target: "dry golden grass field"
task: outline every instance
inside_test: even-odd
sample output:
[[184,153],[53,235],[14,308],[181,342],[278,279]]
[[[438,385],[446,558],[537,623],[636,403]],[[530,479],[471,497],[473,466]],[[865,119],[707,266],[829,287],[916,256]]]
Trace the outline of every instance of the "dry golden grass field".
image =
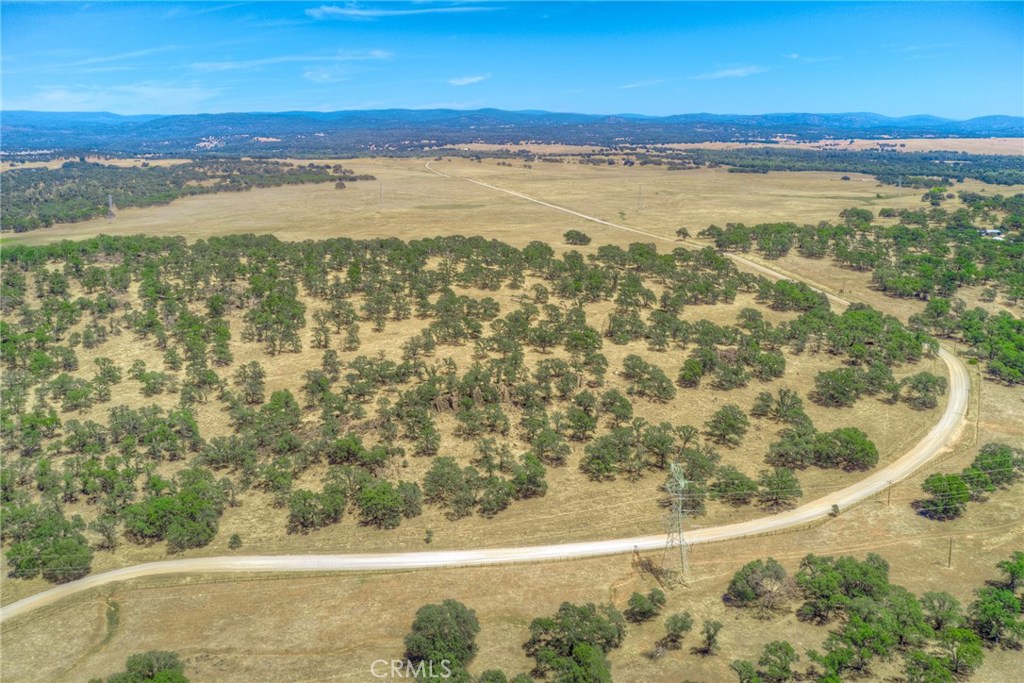
[[[158,159],[137,157],[133,158],[110,158],[102,156],[86,156],[85,161],[92,163],[99,163],[124,167],[139,167],[144,163],[154,166],[169,166],[187,162],[189,159],[178,159],[164,158]],[[67,161],[77,161],[79,157],[69,157],[67,158],[57,158],[46,161],[33,161],[13,163],[9,161],[0,162],[0,172],[16,168],[58,168]]]
[[[614,230],[455,178],[443,178],[428,172],[423,159],[345,159],[346,168],[376,176],[377,182],[354,182],[339,192],[330,183],[188,197],[160,207],[118,210],[115,220],[99,219],[2,237],[3,243],[42,243],[107,234],[180,234],[192,240],[220,234],[269,233],[285,240],[320,239],[338,236],[358,238],[390,236],[406,239],[445,234],[483,235],[521,247],[535,238],[559,244],[566,229],[580,229],[591,235],[596,243],[628,244],[645,238]],[[446,159],[431,166],[449,175],[469,177],[520,192],[613,222],[674,238],[676,228],[686,226],[693,234],[713,223],[792,221],[803,224],[835,219],[844,208],[921,207],[921,191],[878,185],[871,177],[853,174],[850,181],[841,181],[842,174],[821,172],[737,174],[714,168],[671,172],[659,167],[613,167],[535,162],[532,168],[498,166],[493,160]],[[1007,194],[1024,190],[1010,186],[987,190]],[[968,181],[961,188],[982,190],[982,184]]]
[[[1017,156],[1024,155],[1024,138],[924,138],[900,140],[873,140],[855,139],[852,145],[846,144],[847,148],[859,150],[884,149],[893,149],[906,152],[951,151],[975,154],[1010,155]],[[832,141],[826,142],[810,143],[809,147],[820,149],[828,147]],[[841,146],[849,141],[838,141]]]
[[[610,601],[622,609],[631,592],[656,585],[633,569],[628,555],[581,561],[489,568],[314,576],[193,576],[131,582],[91,591],[2,625],[2,681],[71,683],[119,671],[127,654],[153,649],[177,650],[192,682],[368,681],[373,660],[401,657],[403,638],[419,605],[452,597],[477,610],[482,626],[473,674],[498,666],[511,674],[531,668],[522,650],[532,618],[553,613],[561,602]],[[986,441],[1020,444],[1024,437],[1024,395],[1019,391],[973,378],[969,425],[949,453],[885,494],[812,528],[693,549],[690,584],[670,591],[666,614],[682,610],[724,622],[720,655],[703,658],[690,653],[698,634],[690,634],[682,649],[655,661],[643,656],[663,632],[662,620],[630,627],[625,644],[610,655],[616,682],[734,681],[728,664],[735,658],[755,659],[764,643],[785,637],[802,651],[819,647],[828,629],[805,625],[789,613],[764,621],[724,606],[720,598],[732,574],[746,561],[772,555],[793,572],[803,555],[879,552],[892,564],[891,580],[916,592],[946,590],[969,603],[972,590],[998,574],[993,565],[1021,546],[1023,485],[971,504],[963,519],[942,523],[921,518],[910,506],[927,474],[962,470]],[[162,207],[119,211],[115,221],[97,220],[5,237],[1,243],[41,243],[105,234],[185,235],[190,241],[220,234],[271,233],[284,240],[390,236],[406,239],[445,234],[483,235],[519,246],[541,239],[560,249],[564,231],[578,228],[594,238],[589,248],[649,239],[599,225],[467,182],[431,174],[420,159],[346,159],[345,167],[377,176],[377,182],[279,188],[187,198]],[[711,223],[831,220],[845,207],[920,208],[920,191],[880,186],[867,176],[815,173],[730,174],[721,169],[669,172],[662,169],[534,163],[532,168],[497,166],[494,161],[445,160],[431,165],[443,173],[480,180],[630,227],[669,237],[682,225],[694,233]],[[349,513],[341,523],[307,535],[284,534],[286,511],[272,506],[266,493],[246,492],[242,506],[226,510],[213,543],[184,556],[495,547],[658,533],[664,529],[664,511],[656,504],[661,475],[649,474],[638,482],[589,483],[577,468],[582,449],[576,446],[567,466],[548,469],[549,493],[542,499],[517,502],[491,521],[475,516],[451,523],[434,507],[389,533],[359,527]],[[858,425],[877,442],[884,464],[922,436],[941,412],[888,406],[868,397],[849,410],[822,409],[805,399],[815,373],[836,364],[808,354],[789,357],[785,378],[728,392],[681,389],[673,403],[633,402],[645,418],[699,426],[719,406],[729,401],[748,409],[758,391],[797,388],[819,429]],[[887,298],[867,288],[867,276],[791,255],[771,264],[904,319],[921,305]],[[304,330],[304,352],[268,359],[258,344],[240,341],[241,320],[231,318],[234,367],[255,358],[268,367],[267,392],[288,387],[297,395],[301,372],[319,365],[321,351],[310,348],[310,328]],[[114,357],[123,369],[139,357],[159,368],[158,354],[125,334],[91,351],[79,350],[83,376],[91,376],[94,356]],[[359,352],[338,353],[342,360],[380,350],[397,359],[399,342],[421,322],[405,320],[376,333],[363,323]],[[614,373],[627,353],[640,353],[674,377],[684,355],[678,352],[651,353],[641,344],[618,346],[605,342],[609,386],[622,388]],[[737,449],[720,449],[726,461],[753,475],[775,430],[763,421]],[[93,572],[167,557],[165,546],[123,543],[115,552],[97,552]],[[1021,652],[994,650],[971,681],[1010,682],[1021,667]],[[862,474],[809,469],[800,473],[806,500],[857,480]],[[112,401],[75,418],[104,420],[109,406],[120,403],[172,405],[173,395],[144,398],[127,378]],[[742,294],[732,306],[688,307],[683,317],[729,323],[754,300]],[[226,429],[227,417],[213,401],[199,407],[199,423],[205,439]],[[702,527],[762,513],[710,504],[708,515],[692,522]],[[3,604],[46,588],[44,581],[2,581],[0,595]],[[899,661],[873,664],[874,680],[888,680],[901,673]],[[429,462],[412,456],[401,478],[420,479]],[[463,368],[473,349],[439,347],[438,358],[451,353]],[[1009,194],[1024,187],[992,187],[968,181],[962,188]],[[459,461],[469,462],[470,445],[446,437]],[[896,372],[938,371],[942,364],[927,360]],[[511,311],[510,291],[487,292]],[[607,311],[594,307],[588,321],[598,329]],[[239,533],[244,548],[229,551],[227,538]],[[85,504],[69,505],[68,513],[94,514]],[[311,486],[319,473],[314,468],[298,486]],[[427,527],[435,532],[430,547],[422,542]],[[790,316],[764,311],[774,323]],[[952,538],[953,567],[945,567]]]
[[[769,145],[774,148],[873,150],[886,149],[904,152],[949,151],[965,152],[973,154],[1024,155],[1024,138],[915,138],[893,139],[854,139],[852,144],[846,139],[796,141],[790,138],[779,137]],[[500,150],[525,151],[535,154],[580,154],[598,152],[601,148],[576,145],[563,145],[523,142],[511,145],[477,143],[456,145],[457,149],[470,151],[491,152]],[[706,142],[702,143],[674,143],[656,146],[677,149],[729,149],[768,146],[766,143]]]
[[[964,152],[972,154],[1008,155],[1016,156],[1024,155],[1024,138],[921,138],[899,139],[853,139],[852,145],[849,139],[843,139],[812,141],[798,141],[788,138],[780,138],[770,145],[774,148],[869,150],[887,149],[902,152],[919,152],[942,151]],[[677,144],[665,145],[668,147],[681,149],[697,147],[701,148],[718,149],[740,148],[751,146],[766,146],[755,143],[725,143]]]

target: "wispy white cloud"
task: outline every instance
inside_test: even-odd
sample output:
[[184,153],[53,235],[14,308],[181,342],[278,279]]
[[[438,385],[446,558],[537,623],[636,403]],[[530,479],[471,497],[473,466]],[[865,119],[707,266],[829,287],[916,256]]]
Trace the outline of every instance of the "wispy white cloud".
[[[184,49],[182,45],[166,45],[158,47],[137,50],[112,54],[84,56],[79,51],[69,50],[47,51],[18,61],[11,66],[5,66],[6,75],[23,74],[55,74],[65,77],[69,72],[86,73],[97,73],[143,69],[146,63],[144,58],[158,54]],[[58,61],[50,61],[50,57],[56,57]]]
[[334,5],[323,5],[319,7],[306,9],[304,14],[316,20],[333,19],[366,20],[393,17],[413,16],[431,14],[464,13],[496,11],[505,8],[490,6],[438,6],[407,9],[360,8],[353,3],[342,7]]
[[213,6],[179,6],[173,7],[166,12],[163,16],[164,20],[182,16],[197,16],[242,6],[245,3],[232,3]]
[[806,64],[812,64],[829,62],[838,60],[840,58],[835,56],[817,57],[810,57],[801,55],[797,53],[792,53],[783,55],[784,58],[800,62]]
[[44,111],[105,111],[123,114],[148,114],[168,112],[183,113],[198,113],[203,111],[203,105],[220,94],[222,90],[193,84],[149,81],[115,86],[69,85],[53,85],[39,86],[35,92],[22,99],[4,102],[12,109],[26,109]]
[[448,83],[453,86],[465,86],[477,83],[491,78],[491,73],[449,79]]
[[100,55],[77,60],[68,66],[84,66],[98,64],[103,64],[135,60],[139,58],[180,49],[180,46],[170,45],[137,50],[109,55]]
[[314,83],[332,83],[350,80],[352,76],[352,69],[344,65],[327,65],[325,66],[307,66],[304,70],[302,76],[304,79]]
[[943,43],[919,44],[912,44],[897,46],[894,49],[895,52],[911,54],[923,52],[928,52],[956,47],[956,43],[945,42]]
[[701,74],[691,77],[694,80],[713,80],[733,78],[740,78],[762,73],[769,71],[767,67],[753,66],[741,67],[726,69]]
[[668,79],[656,78],[649,78],[620,86],[620,89],[633,89],[654,86],[668,82]]
[[384,50],[369,50],[367,51],[357,51],[339,52],[332,55],[318,54],[297,54],[245,60],[233,60],[209,62],[197,62],[190,65],[193,69],[210,72],[244,70],[256,69],[279,64],[292,63],[324,62],[333,63],[380,60],[390,59],[394,54]]

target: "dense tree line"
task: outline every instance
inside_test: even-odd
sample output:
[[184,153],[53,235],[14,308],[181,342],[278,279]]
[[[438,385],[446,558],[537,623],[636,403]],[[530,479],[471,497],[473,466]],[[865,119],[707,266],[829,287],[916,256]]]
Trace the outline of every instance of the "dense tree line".
[[0,201],[0,230],[22,232],[59,223],[77,222],[107,215],[109,196],[117,208],[142,207],[164,204],[185,196],[297,184],[331,182],[340,183],[374,179],[368,175],[359,175],[338,165],[259,160],[225,159],[221,160],[200,160],[166,166],[145,164],[141,167],[128,167],[81,161],[67,161],[59,169],[31,168],[13,169],[3,174],[3,189]]
[[1024,160],[1014,156],[970,154],[957,152],[901,152],[881,150],[802,150],[765,147],[744,147],[731,149],[692,149],[676,155],[679,159],[693,164],[728,166],[731,172],[764,173],[772,171],[825,171],[873,175],[882,183],[905,186],[930,187],[971,178],[990,184],[1011,185],[1024,183]]

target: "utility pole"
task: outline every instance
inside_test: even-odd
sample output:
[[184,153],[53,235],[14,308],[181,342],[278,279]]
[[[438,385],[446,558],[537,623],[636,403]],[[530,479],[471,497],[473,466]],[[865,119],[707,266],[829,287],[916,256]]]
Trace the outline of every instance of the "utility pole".
[[951,537],[949,540],[949,545],[947,561],[947,569],[951,568],[952,553],[953,547],[953,540]]
[[384,197],[383,196],[383,185],[382,180],[379,184],[379,197],[378,210],[381,211],[383,210]]
[[976,416],[975,439],[975,445],[980,444],[980,415],[982,407],[982,392],[983,382],[981,374],[981,363],[976,364],[977,370],[977,401]]
[[642,185],[638,185],[637,209],[637,213],[641,212],[643,208],[643,204]]
[[688,483],[682,468],[676,463],[671,463],[670,470],[670,476],[667,487],[672,503],[672,509],[667,522],[667,538],[665,551],[666,559],[670,549],[674,546],[678,546],[681,575],[681,579],[684,584],[688,581],[689,574],[688,553],[689,547],[684,535],[683,526],[683,518],[685,510],[685,490]]
[[887,494],[887,507],[891,507],[891,498],[892,482],[891,479],[888,483]]
[[114,206],[112,199],[112,194],[108,194],[108,208],[107,219],[110,220],[115,219]]

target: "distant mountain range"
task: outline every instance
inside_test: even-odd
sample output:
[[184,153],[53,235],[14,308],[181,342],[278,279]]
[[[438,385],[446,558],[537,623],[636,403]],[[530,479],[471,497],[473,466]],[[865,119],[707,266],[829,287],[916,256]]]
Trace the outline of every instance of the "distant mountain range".
[[3,154],[50,149],[67,153],[152,154],[162,155],[233,154],[267,155],[328,153],[409,152],[474,142],[509,144],[523,141],[610,146],[618,144],[691,143],[713,141],[764,141],[783,134],[806,140],[829,138],[987,137],[1024,137],[1024,117],[988,116],[961,121],[923,115],[893,118],[871,113],[730,115],[699,113],[657,117],[632,114],[604,115],[487,109],[468,111],[443,109],[421,110],[380,110],[321,112],[241,113],[158,116],[123,116],[102,112],[59,112],[7,111],[0,113],[0,130]]

